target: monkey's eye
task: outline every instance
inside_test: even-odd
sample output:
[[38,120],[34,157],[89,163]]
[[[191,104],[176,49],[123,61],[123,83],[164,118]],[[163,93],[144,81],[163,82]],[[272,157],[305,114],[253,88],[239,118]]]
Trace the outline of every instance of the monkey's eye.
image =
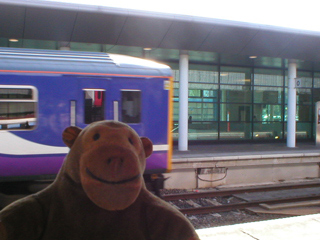
[[93,137],[94,142],[95,141],[99,139],[100,138],[100,134],[98,133],[96,133]]
[[128,139],[131,145],[132,144],[133,146],[133,140],[130,138],[128,138]]

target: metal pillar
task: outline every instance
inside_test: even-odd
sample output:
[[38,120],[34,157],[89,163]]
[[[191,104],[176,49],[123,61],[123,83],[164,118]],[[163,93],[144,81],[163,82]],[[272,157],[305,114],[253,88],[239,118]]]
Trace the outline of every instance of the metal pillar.
[[296,92],[295,83],[297,67],[296,62],[295,60],[289,60],[288,71],[288,99],[287,120],[287,147],[292,147],[292,148],[296,146]]
[[59,50],[64,50],[69,51],[70,49],[70,42],[60,41],[59,44]]
[[188,149],[188,75],[189,65],[188,52],[186,51],[180,51],[180,55],[179,68],[180,72],[179,93],[179,133],[178,146],[178,150],[183,151],[187,151]]

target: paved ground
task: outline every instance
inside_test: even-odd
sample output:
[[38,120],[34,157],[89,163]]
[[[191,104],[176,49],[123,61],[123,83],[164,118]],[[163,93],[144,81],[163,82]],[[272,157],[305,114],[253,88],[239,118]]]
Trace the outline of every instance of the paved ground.
[[280,142],[278,143],[249,143],[227,144],[215,144],[193,145],[189,145],[188,151],[179,151],[178,146],[174,146],[173,154],[173,158],[195,157],[206,156],[228,156],[251,155],[268,155],[272,154],[309,153],[320,153],[320,146],[316,146],[314,142],[302,142],[297,143],[295,148],[290,148],[286,146],[286,143]]
[[197,232],[201,240],[207,240],[211,239],[216,240],[258,240],[285,240],[289,239],[291,240],[296,239],[319,240],[320,214],[314,214],[316,215],[311,215],[287,218],[250,223],[240,224],[228,226],[210,228],[197,230]]

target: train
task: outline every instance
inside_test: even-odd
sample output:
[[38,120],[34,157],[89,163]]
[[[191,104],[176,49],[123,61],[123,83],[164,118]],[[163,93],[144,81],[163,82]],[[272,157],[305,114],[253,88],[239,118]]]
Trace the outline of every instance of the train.
[[163,173],[170,171],[171,167],[172,143],[171,129],[172,123],[172,100],[173,82],[171,69],[166,65],[149,60],[123,55],[93,52],[78,52],[59,50],[40,50],[32,49],[0,48],[0,182],[28,181],[50,179],[56,176],[69,149],[64,144],[61,137],[64,129],[69,126],[76,126],[83,128],[90,123],[106,119],[124,122],[134,129],[139,135],[148,137],[153,143],[153,153],[147,160],[145,175],[146,181],[156,182],[157,187],[163,183]]

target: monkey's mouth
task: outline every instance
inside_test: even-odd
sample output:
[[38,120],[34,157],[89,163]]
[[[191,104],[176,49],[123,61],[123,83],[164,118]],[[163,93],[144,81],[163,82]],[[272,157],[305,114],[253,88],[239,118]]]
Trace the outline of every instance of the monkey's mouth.
[[118,184],[122,184],[133,181],[139,178],[140,176],[140,174],[137,174],[137,175],[130,178],[119,181],[109,181],[96,176],[87,168],[86,169],[86,173],[92,178],[103,183],[115,185]]

